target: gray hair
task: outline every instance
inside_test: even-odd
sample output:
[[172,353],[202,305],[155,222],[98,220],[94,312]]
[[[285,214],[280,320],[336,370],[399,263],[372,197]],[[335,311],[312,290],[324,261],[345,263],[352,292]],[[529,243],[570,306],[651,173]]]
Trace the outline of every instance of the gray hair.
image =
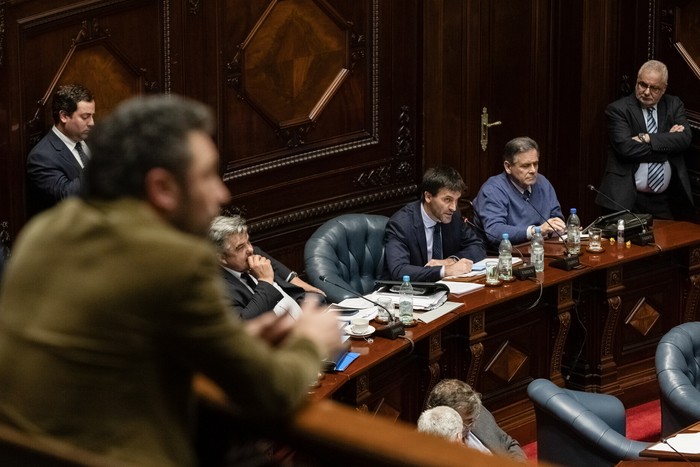
[[539,153],[539,148],[536,142],[532,138],[525,136],[517,137],[512,139],[506,143],[503,154],[503,160],[513,164],[516,155],[522,153],[535,149]]
[[216,247],[219,253],[223,253],[229,248],[228,240],[231,235],[247,233],[247,227],[245,219],[237,215],[232,216],[217,216],[213,221],[209,230],[209,237]]
[[428,397],[427,404],[427,408],[433,408],[439,406],[447,406],[452,408],[463,416],[472,416],[475,420],[481,412],[481,397],[479,393],[475,391],[465,382],[455,379],[444,379],[436,384]]
[[418,429],[420,432],[432,434],[445,438],[451,441],[455,441],[459,440],[459,435],[462,433],[463,425],[462,419],[458,412],[452,408],[447,406],[439,406],[425,410],[420,416],[417,423]]
[[660,75],[665,86],[668,82],[668,69],[664,63],[656,60],[649,60],[643,64],[640,68],[638,74],[638,78],[644,71],[649,70],[654,71]]

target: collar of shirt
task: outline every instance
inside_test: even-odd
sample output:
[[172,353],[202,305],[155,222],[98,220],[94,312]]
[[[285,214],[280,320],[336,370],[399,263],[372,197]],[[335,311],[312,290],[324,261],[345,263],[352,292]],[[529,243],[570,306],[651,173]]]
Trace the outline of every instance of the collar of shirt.
[[422,220],[425,228],[428,229],[432,230],[432,228],[438,223],[430,217],[426,211],[424,207],[423,203],[420,204]]
[[[657,124],[657,132],[659,131],[658,128],[658,121],[657,106],[655,106],[651,108],[652,110],[652,114],[654,118],[654,120]],[[645,130],[646,128],[646,120],[648,112],[648,108],[646,108],[642,106],[640,106],[641,108],[643,120],[645,123]]]
[[[76,148],[77,143],[69,138],[64,134],[54,125],[52,130],[59,138],[69,149],[80,166],[84,168],[79,154]],[[89,155],[90,153],[87,145],[83,140],[82,144],[84,151]]]
[[[242,273],[238,271],[232,269],[225,266],[221,267],[232,274],[237,278],[245,283],[245,281],[241,276]],[[248,274],[254,279],[256,283],[257,281],[257,280],[252,274]]]
[[470,431],[468,436],[464,439],[464,443],[469,447],[477,450],[487,454],[492,454],[490,450]]
[[[512,185],[516,188],[521,195],[524,195],[526,190],[520,187],[518,184],[516,184],[512,177],[508,176],[508,179]],[[532,193],[532,187],[534,184],[533,185],[527,189],[529,192],[531,197]]]

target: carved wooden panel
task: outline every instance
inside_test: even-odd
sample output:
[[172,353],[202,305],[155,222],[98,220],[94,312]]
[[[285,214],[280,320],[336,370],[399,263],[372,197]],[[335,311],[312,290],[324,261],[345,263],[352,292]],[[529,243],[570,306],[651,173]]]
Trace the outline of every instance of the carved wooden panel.
[[[394,68],[406,70],[415,65],[417,41],[415,23],[398,24],[387,17],[390,6],[377,0],[346,1],[332,0],[231,0],[222,3],[222,73],[225,80],[220,111],[222,118],[220,141],[223,177],[234,195],[229,210],[246,215],[257,240],[266,240],[268,248],[282,242],[280,234],[341,213],[377,211],[378,206],[399,205],[414,196],[419,169],[415,167],[418,109],[414,79],[392,80]],[[408,37],[400,54],[391,47],[391,35],[399,33]],[[411,6],[395,13],[410,19],[417,12]],[[312,229],[295,232],[300,243],[311,233]],[[285,235],[284,245],[295,239]]]
[[5,120],[0,127],[9,131],[0,138],[3,169],[0,184],[11,189],[11,196],[3,198],[2,211],[10,214],[10,230],[15,233],[21,228],[27,216],[25,194],[25,161],[30,148],[52,127],[51,104],[53,94],[58,86],[70,83],[79,83],[91,89],[96,99],[96,118],[97,122],[122,100],[130,96],[147,92],[165,92],[170,90],[170,0],[120,0],[52,1],[28,0],[20,2],[0,2],[0,107]]

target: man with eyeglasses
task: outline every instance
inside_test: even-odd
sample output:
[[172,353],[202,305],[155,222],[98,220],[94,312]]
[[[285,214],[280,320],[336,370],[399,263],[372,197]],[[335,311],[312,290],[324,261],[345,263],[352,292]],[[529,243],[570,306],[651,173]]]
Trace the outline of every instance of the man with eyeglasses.
[[442,406],[452,407],[461,417],[463,429],[462,434],[462,439],[465,445],[482,452],[496,454],[509,457],[517,461],[526,462],[527,457],[516,440],[503,431],[497,424],[493,416],[481,403],[481,396],[465,382],[455,379],[444,379],[437,383],[428,396],[426,410]]
[[[647,213],[662,219],[684,219],[692,216],[693,204],[690,183],[683,155],[690,145],[692,137],[683,103],[678,97],[665,94],[668,83],[668,69],[662,62],[652,60],[643,64],[638,73],[635,92],[610,104],[605,111],[608,121],[609,142],[607,163],[599,191],[636,213]],[[599,194],[595,201],[609,212],[618,211],[620,207]]]

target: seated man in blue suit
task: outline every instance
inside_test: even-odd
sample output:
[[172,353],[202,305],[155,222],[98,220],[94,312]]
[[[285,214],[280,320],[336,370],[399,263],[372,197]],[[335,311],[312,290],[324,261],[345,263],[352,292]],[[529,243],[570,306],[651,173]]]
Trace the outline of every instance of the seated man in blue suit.
[[317,294],[315,300],[324,300],[325,294],[319,289],[315,288],[298,277],[296,273],[258,248],[251,245],[245,219],[240,216],[219,216],[212,222],[209,232],[209,237],[216,246],[219,254],[218,258],[227,287],[227,291],[232,303],[243,319],[251,319],[269,311],[273,311],[280,316],[288,312],[295,320],[302,311],[298,301],[306,298],[307,294]]
[[67,85],[58,89],[53,98],[52,113],[55,123],[51,130],[42,138],[30,152],[27,159],[28,191],[30,210],[32,214],[49,208],[67,197],[76,195],[80,192],[82,172],[89,158],[89,150],[84,142],[87,138],[94,125],[95,102],[91,92],[81,85]]
[[473,262],[482,260],[486,255],[485,247],[481,239],[463,221],[461,214],[457,209],[457,203],[466,187],[459,173],[453,168],[444,166],[428,169],[424,175],[421,186],[421,200],[410,203],[394,214],[387,223],[385,237],[385,247],[386,275],[393,280],[401,280],[404,275],[409,275],[412,282],[434,282],[444,277],[463,274],[471,271]]

